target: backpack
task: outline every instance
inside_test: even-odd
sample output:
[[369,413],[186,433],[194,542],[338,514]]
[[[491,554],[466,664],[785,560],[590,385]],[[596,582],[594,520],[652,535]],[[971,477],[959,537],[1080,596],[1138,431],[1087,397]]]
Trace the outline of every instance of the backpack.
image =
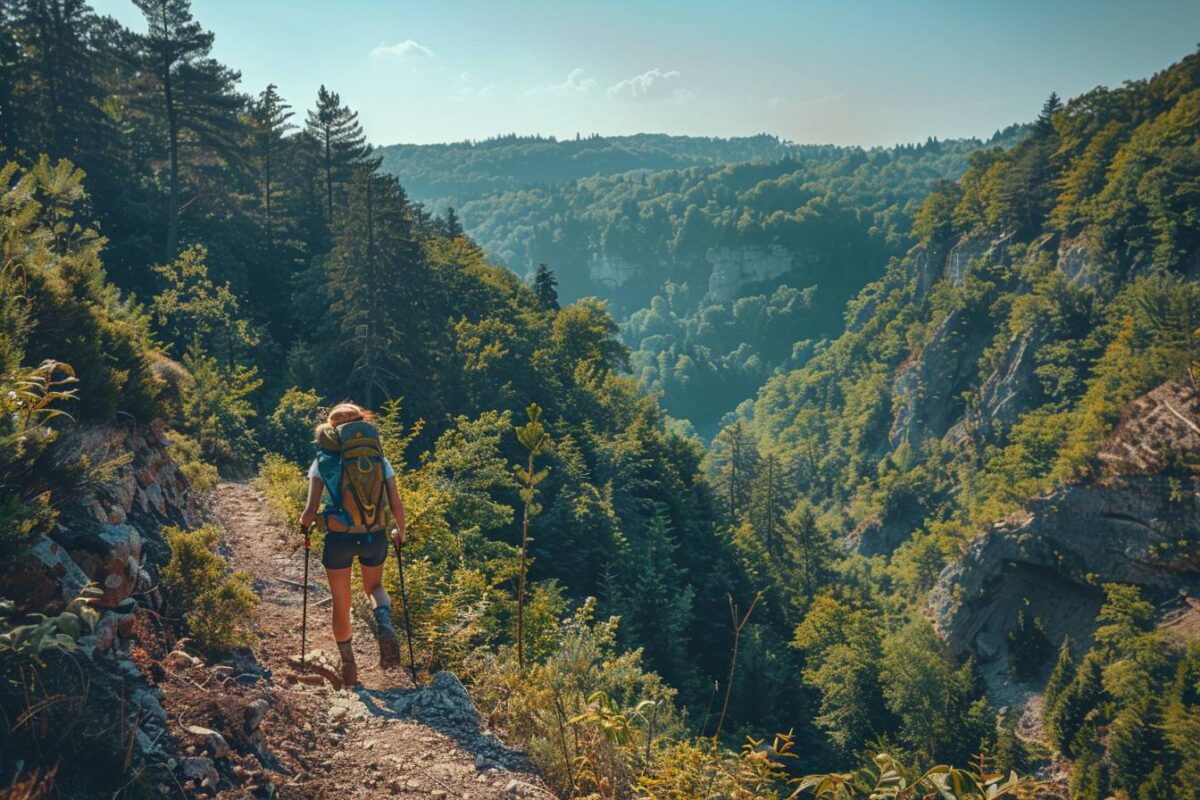
[[368,533],[384,530],[386,523],[385,514],[388,507],[381,441],[377,429],[368,422],[359,420],[345,423],[336,428],[336,437],[327,434],[319,439],[321,451],[318,457],[318,469],[328,489],[333,502],[327,505],[321,514],[326,532],[339,533]]

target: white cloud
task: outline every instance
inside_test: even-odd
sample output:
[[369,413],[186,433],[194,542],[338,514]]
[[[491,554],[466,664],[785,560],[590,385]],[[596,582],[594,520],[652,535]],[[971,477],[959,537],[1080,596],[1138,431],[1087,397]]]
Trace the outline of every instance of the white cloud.
[[654,96],[677,97],[679,90],[671,92],[666,84],[680,77],[681,73],[675,69],[665,70],[655,67],[643,73],[621,81],[611,86],[606,90],[606,94],[613,98],[623,96],[634,98],[644,98]]
[[530,96],[559,96],[585,93],[591,90],[596,84],[596,79],[585,77],[583,68],[576,68],[571,70],[562,82],[548,85],[530,87],[526,93]]
[[381,44],[373,49],[370,54],[372,58],[398,57],[403,58],[411,57],[430,58],[434,57],[434,52],[429,48],[411,39],[407,39],[393,44]]
[[461,101],[486,98],[494,96],[495,93],[493,84],[487,84],[480,87],[477,87],[472,84],[469,73],[463,72],[457,76],[457,87],[451,97],[452,99]]

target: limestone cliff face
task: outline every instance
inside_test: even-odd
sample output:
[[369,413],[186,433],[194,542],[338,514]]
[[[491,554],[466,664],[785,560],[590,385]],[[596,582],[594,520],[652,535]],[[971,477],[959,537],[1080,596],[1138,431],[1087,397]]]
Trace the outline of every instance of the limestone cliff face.
[[[704,255],[708,273],[708,299],[717,302],[725,302],[736,298],[744,287],[757,283],[775,280],[796,269],[811,265],[820,256],[806,251],[794,251],[777,244],[711,248]],[[634,280],[662,275],[660,282],[678,272],[681,265],[656,259],[640,259],[608,253],[593,253],[588,265],[588,278],[596,286],[611,289],[617,289]]]
[[945,569],[931,597],[930,611],[950,650],[956,654],[973,653],[984,663],[1006,657],[1005,634],[1014,624],[1019,608],[1027,597],[1054,642],[1067,633],[1077,642],[1088,643],[1103,596],[1103,582],[1135,583],[1158,602],[1200,597],[1200,489],[1193,472],[1181,463],[1200,454],[1200,398],[1188,381],[1166,383],[1130,405],[1098,456],[1103,467],[1095,479],[1061,486],[1047,496],[1031,501],[1022,513],[999,523],[972,543],[965,555]]
[[618,288],[648,269],[647,265],[641,264],[621,256],[606,254],[594,253],[588,265],[589,277],[594,284],[610,288]]
[[711,266],[708,293],[710,299],[720,302],[726,302],[735,298],[743,287],[755,283],[772,280],[782,276],[792,270],[794,266],[807,261],[803,254],[799,257],[781,245],[773,244],[768,246],[746,246],[713,248],[707,252],[706,259]]

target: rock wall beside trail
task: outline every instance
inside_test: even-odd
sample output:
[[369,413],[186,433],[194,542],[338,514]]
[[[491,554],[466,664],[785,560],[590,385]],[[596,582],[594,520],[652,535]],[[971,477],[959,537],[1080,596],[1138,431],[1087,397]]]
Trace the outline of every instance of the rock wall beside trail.
[[[91,582],[103,593],[92,602],[102,612],[96,625],[77,639],[78,652],[51,654],[48,669],[64,670],[83,683],[83,696],[66,698],[87,706],[87,712],[120,721],[118,727],[132,739],[125,756],[136,763],[165,762],[169,746],[161,690],[149,684],[134,655],[133,643],[143,636],[174,638],[157,617],[164,603],[158,587],[160,568],[169,560],[170,552],[159,530],[165,525],[194,527],[202,522],[202,509],[179,465],[171,458],[166,433],[161,425],[98,427],[67,431],[47,455],[65,470],[82,459],[94,468],[107,464],[96,484],[69,487],[53,495],[60,512],[53,531],[0,573],[0,595],[13,600],[18,613],[59,612]],[[82,774],[97,765],[78,764],[61,767],[59,777],[66,781],[77,768]],[[0,747],[0,768],[13,769],[14,765],[6,764]]]
[[1200,597],[1200,485],[1184,462],[1200,454],[1200,397],[1188,381],[1172,381],[1131,403],[1099,452],[1100,473],[1093,479],[1061,486],[1048,495],[1029,502],[1023,512],[999,523],[972,543],[964,556],[946,568],[931,596],[931,613],[950,650],[956,655],[975,654],[983,664],[1007,656],[1005,638],[1026,598],[1053,642],[1068,634],[1078,643],[1089,643],[1103,596],[1102,583],[1117,582],[1139,585],[1148,597],[1170,606],[1174,600]]
[[64,505],[53,532],[0,578],[0,592],[14,600],[20,612],[58,610],[76,596],[85,584],[92,581],[104,592],[95,605],[112,610],[134,594],[144,604],[157,611],[163,601],[157,589],[157,570],[169,559],[169,551],[158,530],[164,525],[199,526],[202,516],[198,499],[192,496],[188,481],[169,453],[167,435],[160,422],[146,426],[99,427],[70,432],[54,446],[58,460],[67,461],[84,456],[91,465],[119,464],[102,484],[87,489]]

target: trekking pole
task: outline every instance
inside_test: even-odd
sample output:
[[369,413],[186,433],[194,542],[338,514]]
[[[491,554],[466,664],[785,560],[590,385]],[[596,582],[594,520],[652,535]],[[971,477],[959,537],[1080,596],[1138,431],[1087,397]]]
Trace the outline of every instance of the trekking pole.
[[400,588],[404,611],[404,619],[411,672],[414,688],[417,684],[417,672],[415,664],[409,608],[409,604],[406,590],[404,573],[403,542],[397,539],[397,529],[393,528],[392,533],[392,538],[399,568]]
[[309,582],[309,567],[311,543],[311,526],[303,528],[304,538],[304,567],[302,613],[301,674],[306,673],[307,666],[306,659],[306,641],[307,613]]

